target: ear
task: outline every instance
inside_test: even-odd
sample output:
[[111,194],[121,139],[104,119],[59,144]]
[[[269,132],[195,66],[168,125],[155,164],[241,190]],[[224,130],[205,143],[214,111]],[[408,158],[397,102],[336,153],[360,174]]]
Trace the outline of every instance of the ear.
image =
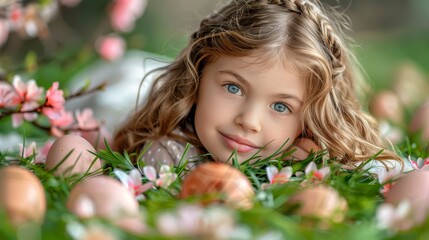
[[289,149],[295,149],[297,150],[293,153],[291,155],[292,160],[303,160],[307,158],[309,154],[313,151],[313,152],[321,150],[321,147],[316,144],[312,139],[308,138],[297,138],[294,142],[290,147]]

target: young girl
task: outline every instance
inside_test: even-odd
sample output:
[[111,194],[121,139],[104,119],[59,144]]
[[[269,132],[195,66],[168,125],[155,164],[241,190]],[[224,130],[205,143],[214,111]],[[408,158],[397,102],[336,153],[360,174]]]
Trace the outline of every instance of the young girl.
[[[314,1],[272,0],[233,0],[217,12],[201,21],[200,28],[192,35],[189,43],[175,61],[161,69],[161,74],[157,77],[146,101],[117,132],[114,143],[115,150],[139,153],[147,144],[152,143],[143,158],[148,165],[177,164],[181,157],[186,143],[192,144],[187,156],[194,156],[208,153],[213,160],[225,162],[230,159],[231,153],[235,150],[238,161],[242,162],[255,154],[261,157],[269,156],[278,150],[284,151],[294,147],[307,151],[320,147],[327,150],[330,158],[336,158],[341,163],[354,165],[358,162],[367,160],[381,151],[383,146],[374,119],[362,111],[356,95],[356,86],[359,74],[353,57],[342,34],[342,29],[345,25],[344,18],[332,10],[329,16],[321,5]],[[377,156],[377,160],[401,159],[393,153],[385,149]]]

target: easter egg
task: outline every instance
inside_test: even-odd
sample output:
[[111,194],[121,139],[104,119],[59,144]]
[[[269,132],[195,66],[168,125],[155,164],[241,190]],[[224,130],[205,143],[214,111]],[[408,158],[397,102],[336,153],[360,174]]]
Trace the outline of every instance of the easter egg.
[[299,191],[289,199],[287,203],[289,206],[294,205],[299,205],[295,212],[297,214],[303,216],[310,217],[314,217],[322,220],[327,220],[335,222],[340,222],[344,219],[348,206],[346,200],[340,196],[338,192],[334,189],[327,186],[320,185],[306,188]]
[[99,217],[109,220],[114,224],[126,231],[138,234],[143,233],[146,229],[140,214],[138,202],[128,189],[115,179],[104,175],[98,175],[86,179],[74,186],[70,193],[67,203],[67,208],[76,215],[81,218]]
[[402,104],[408,108],[413,108],[423,101],[428,96],[427,94],[429,91],[429,86],[426,79],[425,73],[415,62],[407,61],[397,66],[394,74],[393,85],[392,84],[393,90],[400,100]]
[[115,219],[125,217],[131,217],[138,216],[139,212],[138,202],[127,188],[114,178],[102,175],[98,175],[86,179],[80,182],[72,188],[67,203],[67,208],[72,212],[81,218],[96,217],[100,217],[108,219]]
[[421,131],[421,139],[424,141],[429,141],[429,100],[428,100],[417,109],[413,115],[409,128],[410,132],[416,132]]
[[45,168],[48,170],[53,170],[55,175],[70,176],[74,174],[82,174],[88,171],[90,173],[101,169],[101,161],[94,155],[90,152],[95,152],[94,148],[88,141],[81,137],[76,135],[66,135],[59,138],[54,142],[49,151],[47,155]]
[[[199,165],[186,176],[182,184],[182,188],[180,194],[180,198],[186,198],[192,196],[196,196],[201,197],[203,205],[214,202],[222,202],[232,207],[244,209],[248,209],[252,207],[254,194],[253,188],[248,178],[241,172],[237,169],[227,164],[214,162],[207,162]],[[204,200],[203,200],[205,196],[209,198]]]
[[394,182],[394,183],[390,190],[386,193],[385,198],[385,202],[398,206],[400,202],[405,201],[409,201],[411,207],[410,212],[413,220],[413,224],[417,224],[422,222],[428,217],[429,213],[429,171],[423,170],[418,170],[407,173]]
[[30,171],[21,167],[15,166],[7,166],[0,169],[0,209],[4,210],[12,225],[17,226],[29,222],[36,222],[40,223],[43,222],[46,209],[46,201],[44,189],[39,179]]
[[394,92],[387,90],[377,93],[372,99],[370,105],[370,111],[377,119],[389,121],[393,123],[401,123],[403,118],[403,111],[401,103],[399,99]]

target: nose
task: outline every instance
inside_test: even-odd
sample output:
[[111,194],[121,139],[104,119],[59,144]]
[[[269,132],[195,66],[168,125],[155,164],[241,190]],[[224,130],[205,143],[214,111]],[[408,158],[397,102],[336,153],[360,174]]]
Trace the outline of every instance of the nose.
[[244,131],[251,132],[257,132],[261,131],[261,114],[258,110],[258,106],[248,106],[241,108],[241,110],[237,115],[234,120],[235,124],[239,125]]

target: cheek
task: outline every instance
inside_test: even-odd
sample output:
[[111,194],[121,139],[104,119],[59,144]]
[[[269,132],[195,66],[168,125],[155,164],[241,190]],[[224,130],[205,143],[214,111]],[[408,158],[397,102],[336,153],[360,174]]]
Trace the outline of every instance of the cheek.
[[267,127],[266,132],[267,139],[275,139],[274,143],[269,145],[270,150],[277,150],[284,144],[284,148],[286,148],[290,146],[294,141],[301,133],[302,132],[301,125],[299,118],[297,120],[286,122],[288,123],[275,123],[277,124],[272,123],[271,122],[270,127]]

